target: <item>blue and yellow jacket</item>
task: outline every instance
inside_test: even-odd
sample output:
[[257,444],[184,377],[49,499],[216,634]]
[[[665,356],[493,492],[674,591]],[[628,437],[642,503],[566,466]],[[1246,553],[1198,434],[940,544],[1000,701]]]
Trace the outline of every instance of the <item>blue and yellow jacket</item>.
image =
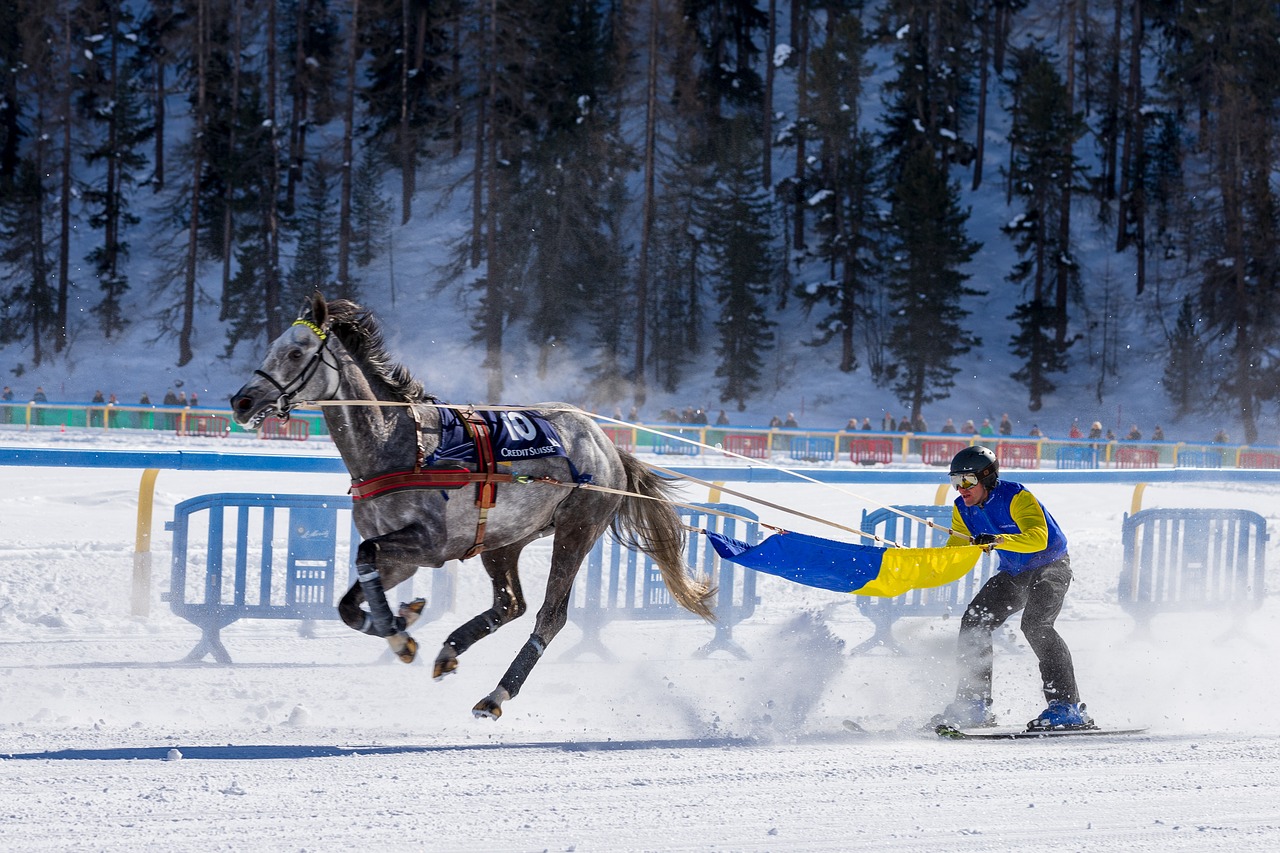
[[1004,538],[996,548],[1000,558],[998,570],[1014,575],[1044,566],[1061,558],[1068,553],[1066,538],[1054,519],[1037,499],[1020,483],[1000,480],[982,505],[966,507],[962,498],[957,497],[954,503],[951,526],[958,535],[950,537],[947,546],[969,545],[969,535],[983,533],[999,535]]

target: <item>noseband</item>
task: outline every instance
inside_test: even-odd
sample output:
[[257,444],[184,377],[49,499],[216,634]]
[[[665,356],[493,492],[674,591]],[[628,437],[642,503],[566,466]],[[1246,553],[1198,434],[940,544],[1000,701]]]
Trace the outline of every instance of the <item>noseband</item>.
[[320,339],[320,346],[302,369],[287,385],[283,385],[272,376],[260,369],[255,369],[254,374],[263,378],[273,386],[279,393],[276,403],[276,414],[279,419],[287,421],[291,410],[297,405],[294,398],[316,373],[322,363],[336,371],[340,369],[335,357],[332,363],[324,359],[325,353],[333,354],[327,346],[328,333],[313,322],[301,318],[294,321],[293,326],[301,325],[310,329]]

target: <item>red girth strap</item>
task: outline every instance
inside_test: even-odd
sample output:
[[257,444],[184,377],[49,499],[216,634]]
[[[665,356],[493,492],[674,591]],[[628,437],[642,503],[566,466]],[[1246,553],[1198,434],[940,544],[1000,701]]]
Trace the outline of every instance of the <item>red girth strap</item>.
[[432,489],[449,490],[461,488],[469,483],[502,482],[512,482],[515,478],[510,474],[491,472],[471,472],[467,468],[450,468],[396,471],[352,482],[351,493],[353,500],[368,499],[388,492],[409,489]]

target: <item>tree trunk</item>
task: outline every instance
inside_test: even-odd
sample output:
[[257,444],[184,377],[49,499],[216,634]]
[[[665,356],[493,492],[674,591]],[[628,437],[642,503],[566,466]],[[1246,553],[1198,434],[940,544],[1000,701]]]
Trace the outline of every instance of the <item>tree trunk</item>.
[[338,236],[338,286],[340,295],[344,298],[354,298],[354,285],[350,277],[350,261],[352,234],[352,216],[351,207],[354,166],[354,114],[357,84],[357,62],[359,54],[359,38],[358,25],[360,6],[359,0],[351,0],[351,18],[347,62],[347,74],[348,86],[344,112]]
[[58,277],[55,317],[55,352],[60,352],[66,347],[68,339],[69,261],[71,237],[71,201],[73,180],[72,159],[72,98],[75,82],[70,10],[64,14],[63,49],[63,84],[60,96],[60,107],[62,126],[62,153],[60,167],[60,206]]
[[[772,176],[771,162],[772,158],[773,92],[775,77],[774,55],[777,47],[777,28],[776,24],[777,0],[768,0],[768,23],[762,117],[762,187],[769,188],[772,183]],[[655,39],[651,37],[651,51],[656,46]]]
[[[1065,348],[1067,340],[1069,287],[1071,278],[1071,267],[1063,261],[1071,242],[1071,208],[1074,176],[1070,165],[1074,156],[1074,139],[1069,136],[1064,143],[1063,162],[1068,165],[1062,178],[1057,240],[1058,258],[1056,262],[1055,315],[1055,344],[1060,348]],[[1076,0],[1067,0],[1068,24],[1065,45],[1066,71],[1065,76],[1065,93],[1068,116],[1074,113],[1075,95],[1076,50],[1078,9]]]
[[658,37],[661,0],[650,0],[649,8],[648,57],[646,76],[646,104],[644,148],[642,153],[644,166],[644,182],[642,200],[642,227],[635,294],[636,308],[635,357],[633,371],[633,402],[638,409],[647,399],[646,367],[647,347],[647,321],[649,310],[650,255],[655,215],[656,189],[656,146],[658,70]]

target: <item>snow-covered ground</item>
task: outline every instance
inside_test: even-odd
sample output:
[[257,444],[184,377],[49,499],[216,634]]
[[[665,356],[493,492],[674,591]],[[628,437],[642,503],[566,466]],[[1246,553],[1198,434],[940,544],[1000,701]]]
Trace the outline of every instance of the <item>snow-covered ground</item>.
[[[617,661],[564,657],[582,634],[570,623],[498,722],[472,719],[470,707],[492,688],[531,629],[530,615],[468,651],[456,676],[435,683],[429,665],[446,632],[489,604],[489,587],[476,560],[459,567],[456,613],[415,628],[423,659],[410,666],[386,661],[381,642],[327,621],[305,639],[291,622],[240,622],[222,632],[235,665],[180,663],[200,634],[165,605],[170,537],[162,523],[183,498],[220,491],[343,493],[343,476],[161,471],[156,488],[155,575],[148,618],[129,615],[140,471],[0,467],[0,842],[5,850],[475,850],[1239,850],[1280,850],[1280,737],[1272,726],[1279,702],[1280,596],[1243,620],[1220,614],[1164,614],[1142,640],[1116,602],[1121,520],[1134,498],[1132,486],[1046,485],[1034,487],[1071,538],[1076,578],[1059,624],[1074,653],[1084,698],[1101,724],[1151,726],[1146,735],[1029,742],[941,742],[895,731],[924,720],[949,698],[955,620],[905,620],[894,631],[909,653],[851,656],[847,650],[871,634],[871,623],[843,596],[761,577],[758,611],[733,632],[751,659],[693,657],[712,629],[695,621],[613,623],[602,634]],[[932,504],[934,485],[866,486],[843,491],[810,484],[735,485],[731,487],[847,525],[874,503]],[[1280,589],[1277,486],[1223,484],[1147,486],[1143,507],[1241,507],[1262,512],[1273,532],[1268,557],[1271,590]],[[1041,709],[1033,656],[1019,644],[997,651],[997,712],[1013,724]],[[2,432],[0,445],[101,446],[104,436]],[[524,588],[536,609],[548,552],[543,542],[527,551]],[[767,522],[841,539],[835,531],[756,507]],[[113,437],[114,446],[193,447],[172,437]],[[198,448],[263,452],[267,443],[230,440]],[[859,738],[840,726],[849,716],[886,734]],[[322,442],[272,450],[331,453]],[[690,488],[689,500],[706,500],[705,488]]]

